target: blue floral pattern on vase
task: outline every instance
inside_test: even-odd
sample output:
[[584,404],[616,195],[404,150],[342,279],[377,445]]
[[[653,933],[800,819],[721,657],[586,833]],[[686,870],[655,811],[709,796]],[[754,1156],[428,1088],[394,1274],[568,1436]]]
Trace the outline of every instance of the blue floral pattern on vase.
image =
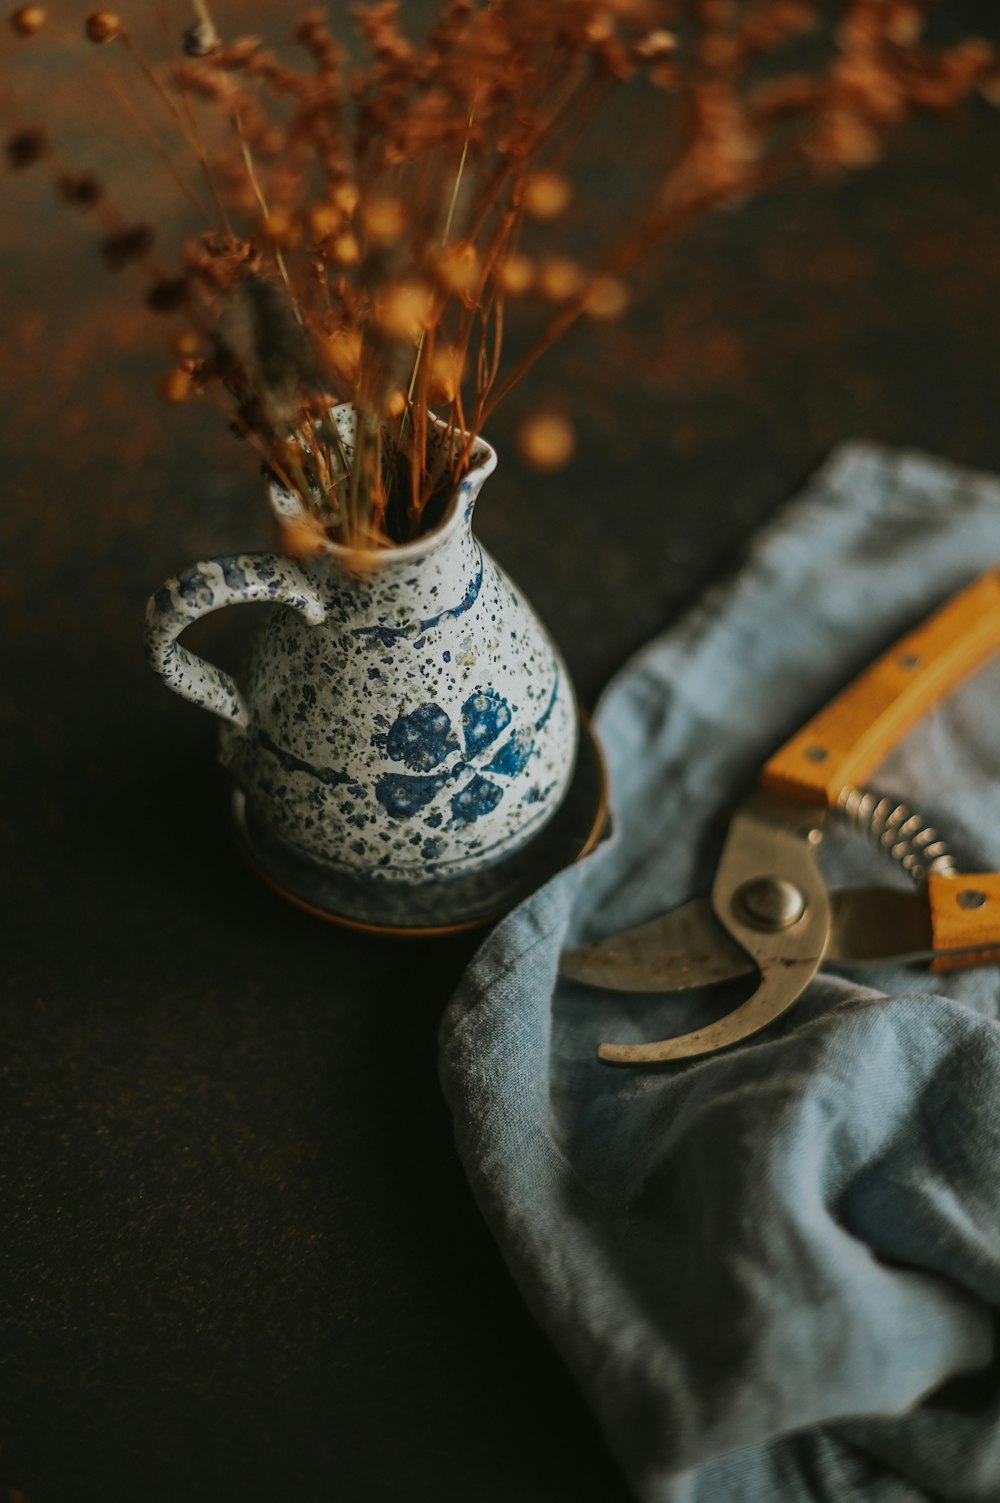
[[[385,747],[390,758],[395,761],[401,761],[413,771],[428,771],[439,764],[457,743],[448,714],[438,705],[431,703],[419,707],[411,713],[399,716],[384,739]],[[376,745],[383,738],[376,737]]]
[[[402,761],[412,774],[385,773],[376,784],[376,798],[389,815],[398,819],[410,819],[423,809],[450,783],[472,773],[448,802],[455,822],[470,823],[493,811],[503,796],[504,788],[475,769],[512,722],[512,710],[504,697],[492,689],[480,689],[463,702],[461,717],[464,756],[458,751],[459,743],[448,714],[436,703],[425,704],[408,713],[399,715],[387,733],[372,738],[395,761]],[[534,735],[524,729],[514,732],[507,742],[485,765],[485,769],[509,778],[524,770],[534,748]],[[455,754],[459,753],[448,769],[429,776],[425,775]]]

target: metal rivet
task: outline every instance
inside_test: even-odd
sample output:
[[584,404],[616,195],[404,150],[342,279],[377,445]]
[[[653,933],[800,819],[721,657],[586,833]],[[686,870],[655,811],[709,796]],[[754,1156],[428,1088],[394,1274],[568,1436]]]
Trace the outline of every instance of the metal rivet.
[[780,930],[790,927],[801,918],[807,907],[805,896],[797,886],[788,880],[780,877],[761,877],[747,882],[735,893],[735,901],[745,918],[756,927],[766,930]]
[[985,905],[987,898],[985,893],[978,890],[968,889],[960,891],[957,895],[957,904],[964,909],[978,909]]
[[907,669],[913,669],[920,666],[921,660],[918,655],[912,653],[908,653],[900,656],[898,660],[900,666]]
[[808,761],[815,763],[820,763],[826,760],[828,755],[827,748],[817,745],[806,747],[805,754]]

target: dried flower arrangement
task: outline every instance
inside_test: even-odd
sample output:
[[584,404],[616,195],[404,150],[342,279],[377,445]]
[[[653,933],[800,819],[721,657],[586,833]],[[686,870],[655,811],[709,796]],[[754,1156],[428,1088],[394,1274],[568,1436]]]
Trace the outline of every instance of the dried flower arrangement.
[[[148,306],[186,321],[160,392],[172,404],[203,395],[219,401],[270,472],[302,499],[306,521],[285,537],[287,551],[303,554],[329,538],[371,556],[430,527],[492,411],[548,348],[580,317],[615,318],[628,304],[624,277],[642,254],[714,210],[786,181],[859,169],[877,160],[886,132],[916,112],[950,113],[975,92],[1000,102],[1000,66],[991,45],[977,38],[938,48],[924,44],[925,0],[655,0],[444,0],[421,46],[403,36],[395,0],[354,10],[365,59],[353,63],[317,10],[301,16],[293,36],[309,62],[294,69],[252,38],[222,39],[203,0],[195,0],[196,21],[163,71],[150,64],[118,15],[99,10],[84,25],[90,43],[117,46],[154,94],[164,125],[132,116],[205,225],[172,271],[159,264],[150,226],[131,223],[113,208],[95,175],[70,166],[42,130],[18,129],[5,143],[11,169],[45,162],[64,201],[91,215],[101,230],[100,250],[111,271],[134,263],[148,279]],[[616,90],[637,77],[652,86],[651,127],[662,134],[665,167],[626,232],[583,264],[551,239],[572,195],[569,170],[580,135]],[[525,457],[542,467],[558,465],[573,447],[566,422],[541,413],[521,433]],[[508,370],[502,363],[505,310],[516,300],[541,316],[535,335]],[[13,32],[26,39],[45,29],[43,8],[26,4],[9,16]],[[346,445],[330,412],[347,402],[357,416],[353,445]],[[795,53],[809,32],[820,38],[809,67]],[[164,128],[183,143],[188,165],[179,167]]]

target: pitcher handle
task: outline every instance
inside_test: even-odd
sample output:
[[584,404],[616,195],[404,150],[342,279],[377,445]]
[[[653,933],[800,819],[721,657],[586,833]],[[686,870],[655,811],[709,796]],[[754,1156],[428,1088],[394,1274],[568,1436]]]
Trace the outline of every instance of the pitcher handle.
[[276,555],[262,553],[235,556],[201,562],[170,579],[149,599],[146,614],[145,648],[148,662],[166,686],[197,706],[205,708],[245,733],[249,717],[241,691],[231,675],[179,645],[178,638],[187,626],[204,615],[233,604],[264,601],[284,604],[299,612],[311,626],[324,621],[325,610],[314,583],[298,563]]

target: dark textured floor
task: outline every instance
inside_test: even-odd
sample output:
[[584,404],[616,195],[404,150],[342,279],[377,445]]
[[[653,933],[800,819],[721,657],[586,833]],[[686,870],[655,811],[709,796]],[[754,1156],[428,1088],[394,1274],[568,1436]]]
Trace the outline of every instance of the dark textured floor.
[[[5,660],[0,685],[4,873],[0,1082],[0,1483],[39,1503],[257,1502],[618,1503],[627,1492],[570,1380],[524,1311],[466,1189],[435,1079],[435,1031],[441,1009],[475,944],[466,938],[416,949],[339,934],[282,905],[243,868],[227,836],[212,722],[163,692],[141,661],[140,626],[145,597],[168,573],[197,557],[261,545],[267,533],[254,475],[210,414],[166,414],[154,400],[158,346],[81,253],[78,226],[50,214],[46,193],[27,180],[8,193],[2,232],[7,357],[0,386],[4,463],[0,580]],[[716,218],[644,274],[645,300],[620,328],[572,337],[493,429],[502,464],[480,501],[480,533],[549,622],[588,701],[622,660],[738,560],[743,543],[840,439],[861,435],[1000,471],[1000,115],[977,110],[972,124],[919,127],[880,166],[845,187],[776,198]],[[576,460],[553,478],[525,473],[511,456],[511,426],[542,390],[564,390],[581,420]],[[200,625],[193,643],[235,662],[254,612]],[[991,7],[959,4],[953,18],[985,26]]]

